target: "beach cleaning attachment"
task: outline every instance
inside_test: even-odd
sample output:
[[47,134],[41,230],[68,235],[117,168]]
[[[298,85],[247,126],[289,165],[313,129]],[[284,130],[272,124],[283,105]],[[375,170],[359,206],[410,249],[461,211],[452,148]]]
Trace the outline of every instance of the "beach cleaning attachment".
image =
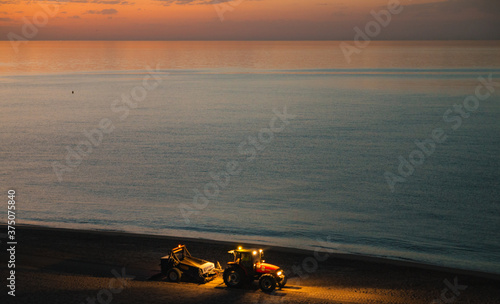
[[166,276],[167,280],[174,282],[179,282],[181,279],[194,281],[203,283],[214,279],[222,270],[219,263],[217,261],[217,269],[214,264],[214,263],[198,258],[193,257],[187,249],[185,245],[179,245],[172,249],[169,255],[167,255],[161,258],[161,273]]

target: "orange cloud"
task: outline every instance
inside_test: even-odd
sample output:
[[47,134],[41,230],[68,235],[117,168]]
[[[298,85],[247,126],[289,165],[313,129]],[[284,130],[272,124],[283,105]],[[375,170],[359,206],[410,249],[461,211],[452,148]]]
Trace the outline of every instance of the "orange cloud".
[[[50,18],[33,39],[43,40],[73,39],[82,40],[105,39],[128,40],[351,40],[354,36],[353,27],[363,27],[370,19],[372,10],[377,11],[386,7],[388,2],[398,0],[359,0],[355,1],[337,0],[238,0],[234,1],[218,0],[79,0],[44,1],[0,0],[0,11],[6,12],[0,20],[0,39],[6,39],[8,32],[20,33],[25,20],[32,22],[36,15],[44,12],[40,5],[55,5],[58,9],[56,16]],[[394,16],[392,22],[377,39],[500,39],[498,15],[500,1],[491,0],[399,0],[405,5],[402,13]]]
[[115,9],[111,8],[112,9],[95,10],[89,10],[84,13],[88,14],[96,14],[109,15],[116,14],[119,12]]

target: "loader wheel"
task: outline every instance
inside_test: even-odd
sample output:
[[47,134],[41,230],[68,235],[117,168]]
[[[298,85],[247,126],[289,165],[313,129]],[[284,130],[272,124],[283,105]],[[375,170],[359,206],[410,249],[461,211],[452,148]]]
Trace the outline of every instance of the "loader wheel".
[[244,279],[244,273],[241,269],[237,268],[229,268],[224,271],[223,278],[224,282],[228,287],[233,288],[241,287],[243,285]]
[[263,275],[259,280],[259,285],[262,291],[270,293],[271,292],[276,288],[276,280],[272,275],[266,274],[268,275]]
[[181,274],[180,270],[176,268],[173,268],[167,271],[167,277],[169,281],[174,282],[179,282],[181,279],[182,274]]

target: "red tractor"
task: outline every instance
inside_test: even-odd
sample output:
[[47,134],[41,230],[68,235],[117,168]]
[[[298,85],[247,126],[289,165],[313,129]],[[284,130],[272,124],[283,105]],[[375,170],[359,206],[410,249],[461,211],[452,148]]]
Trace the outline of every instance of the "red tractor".
[[229,251],[228,253],[233,254],[234,258],[233,262],[229,262],[228,265],[223,274],[223,278],[226,285],[231,288],[241,287],[245,282],[252,282],[258,279],[261,290],[265,292],[272,292],[277,286],[281,288],[285,286],[287,279],[283,270],[277,266],[266,263],[263,259],[264,253],[262,249],[242,249],[240,246],[238,249]]

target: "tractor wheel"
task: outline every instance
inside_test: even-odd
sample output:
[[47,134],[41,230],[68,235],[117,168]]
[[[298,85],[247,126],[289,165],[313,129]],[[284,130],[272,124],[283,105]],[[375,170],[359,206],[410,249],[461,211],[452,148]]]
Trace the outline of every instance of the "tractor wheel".
[[241,269],[237,268],[229,268],[225,270],[223,274],[223,278],[224,282],[228,287],[233,288],[241,287],[243,284],[245,279],[245,275],[243,271]]
[[181,279],[182,274],[180,270],[176,268],[173,268],[167,271],[167,279],[171,282],[179,282]]
[[259,285],[262,291],[270,293],[271,292],[276,288],[276,279],[271,275],[267,274],[262,276],[261,277],[259,280]]
[[286,285],[287,281],[287,276],[285,275],[283,279],[279,284],[280,289],[284,287]]

